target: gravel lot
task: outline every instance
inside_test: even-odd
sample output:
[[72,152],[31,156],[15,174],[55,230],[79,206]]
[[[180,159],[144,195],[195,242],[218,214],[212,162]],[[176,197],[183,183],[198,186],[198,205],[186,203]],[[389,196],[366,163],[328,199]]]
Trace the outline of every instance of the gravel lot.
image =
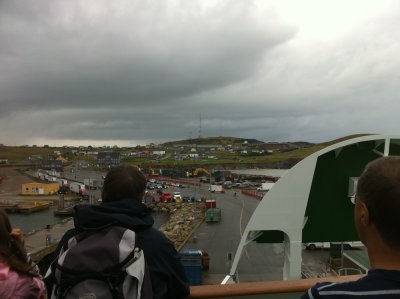
[[21,185],[25,183],[35,182],[34,179],[19,172],[18,169],[9,167],[0,167],[0,177],[4,178],[0,186],[0,199],[11,199],[10,197],[18,196],[21,192]]

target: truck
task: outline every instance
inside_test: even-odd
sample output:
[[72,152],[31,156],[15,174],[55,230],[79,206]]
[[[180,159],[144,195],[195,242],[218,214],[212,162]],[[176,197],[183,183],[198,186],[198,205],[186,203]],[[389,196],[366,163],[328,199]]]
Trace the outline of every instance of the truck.
[[54,170],[49,170],[51,171],[47,171],[47,174],[51,176],[53,176],[59,178],[60,176],[60,172],[58,172]]
[[69,188],[71,192],[82,195],[84,192],[85,194],[85,185],[81,183],[76,182],[72,182],[71,184],[70,182]]
[[223,193],[224,192],[223,189],[222,185],[212,185],[214,184],[210,185],[209,190],[211,192],[219,192]]
[[49,175],[45,175],[45,180],[49,182],[57,182],[57,177]]
[[262,183],[260,187],[257,188],[257,191],[269,191],[275,183],[269,182],[265,182],[267,183]]

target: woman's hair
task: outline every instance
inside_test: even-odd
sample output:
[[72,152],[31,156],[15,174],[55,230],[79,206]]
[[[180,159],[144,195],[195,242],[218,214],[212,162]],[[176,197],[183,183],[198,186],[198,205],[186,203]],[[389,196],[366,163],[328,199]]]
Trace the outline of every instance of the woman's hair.
[[4,261],[9,265],[11,269],[21,274],[32,276],[38,276],[33,266],[29,264],[26,252],[23,245],[20,240],[16,237],[10,235],[12,228],[8,216],[3,209],[0,209],[0,261]]

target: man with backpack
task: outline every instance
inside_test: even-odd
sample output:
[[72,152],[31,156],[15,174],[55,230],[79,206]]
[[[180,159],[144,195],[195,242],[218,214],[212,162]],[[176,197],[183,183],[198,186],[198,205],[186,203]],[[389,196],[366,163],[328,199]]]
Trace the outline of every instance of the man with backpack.
[[45,277],[46,286],[50,298],[75,298],[73,294],[80,298],[101,298],[100,293],[105,298],[185,298],[189,296],[189,286],[180,257],[173,244],[168,238],[152,226],[154,222],[149,210],[142,202],[146,187],[146,180],[142,173],[135,167],[129,166],[120,166],[110,170],[105,179],[102,192],[102,203],[98,205],[85,205],[75,206],[74,222],[75,228],[66,232],[59,244],[54,256],[54,260]]

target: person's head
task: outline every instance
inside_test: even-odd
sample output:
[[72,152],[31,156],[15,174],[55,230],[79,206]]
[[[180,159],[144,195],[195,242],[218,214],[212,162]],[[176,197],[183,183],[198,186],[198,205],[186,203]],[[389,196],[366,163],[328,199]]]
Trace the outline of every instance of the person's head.
[[10,242],[11,242],[12,238],[10,234],[11,234],[12,228],[9,219],[8,215],[6,214],[4,210],[0,209],[0,246],[3,247],[3,246],[8,247]]
[[140,203],[145,193],[146,185],[146,180],[144,176],[137,167],[131,166],[123,165],[111,169],[107,174],[105,178],[102,190],[102,202],[109,202],[116,201],[128,198],[138,200]]
[[17,237],[11,234],[12,230],[11,224],[8,216],[3,209],[0,209],[0,261],[4,261],[7,262],[11,269],[19,273],[32,276],[37,276],[38,274],[34,272],[33,267],[28,264],[27,256],[23,245]]
[[359,234],[362,241],[366,241],[372,225],[376,230],[385,244],[393,249],[400,250],[400,160],[400,156],[389,156],[380,158],[369,163],[358,180],[355,207],[355,223]]

